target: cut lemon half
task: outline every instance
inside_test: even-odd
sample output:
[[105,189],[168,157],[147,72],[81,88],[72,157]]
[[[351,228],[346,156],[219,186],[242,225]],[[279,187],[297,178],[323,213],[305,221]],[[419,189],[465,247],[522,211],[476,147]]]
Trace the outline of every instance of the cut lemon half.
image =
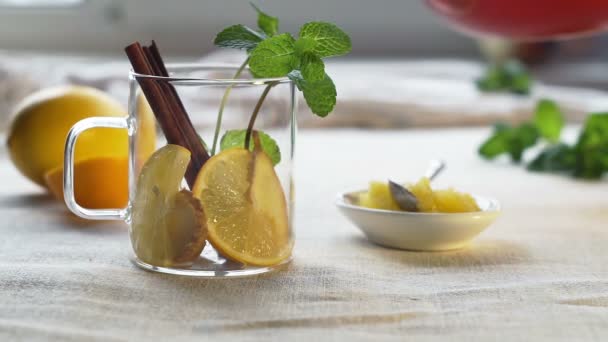
[[167,145],[154,153],[144,165],[138,178],[136,192],[131,211],[131,239],[134,250],[139,259],[152,265],[161,266],[186,266],[192,263],[200,254],[206,244],[206,219],[199,200],[186,190],[180,190],[181,183],[190,160],[190,151],[178,145]]
[[[126,158],[112,157],[98,157],[75,162],[74,168],[74,190],[76,202],[86,208],[100,209],[105,208],[123,208],[127,205],[128,199],[128,161]],[[64,201],[63,187],[63,166],[48,171],[44,176],[45,182],[49,190],[56,198],[62,202]]]
[[206,162],[197,177],[192,193],[200,199],[207,217],[208,237],[210,243],[227,258],[246,264],[265,266],[278,264],[288,259],[291,253],[292,245],[285,195],[270,158],[260,149],[249,151],[243,148],[232,148],[215,155]]

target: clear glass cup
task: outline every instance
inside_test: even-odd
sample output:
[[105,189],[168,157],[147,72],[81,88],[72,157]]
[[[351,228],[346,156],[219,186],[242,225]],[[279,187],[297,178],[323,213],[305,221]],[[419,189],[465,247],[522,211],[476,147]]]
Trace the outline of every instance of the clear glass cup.
[[[130,89],[128,118],[92,117],[76,123],[67,135],[64,164],[64,197],[68,208],[79,217],[95,220],[124,220],[128,223],[133,250],[132,260],[138,266],[147,270],[172,274],[206,277],[225,277],[254,275],[274,270],[290,261],[294,238],[292,225],[293,209],[293,193],[292,168],[296,130],[296,100],[294,84],[288,78],[256,79],[244,72],[237,80],[231,79],[239,67],[225,66],[183,65],[168,65],[170,77],[161,77],[129,73]],[[135,222],[134,208],[144,208],[150,212],[151,222],[163,221],[164,209],[148,208],[149,203],[136,200],[138,192],[155,190],[139,179],[153,150],[140,133],[144,124],[143,115],[153,113],[140,86],[141,81],[172,87],[177,92],[190,119],[210,154],[216,139],[216,153],[204,165],[217,158],[227,159],[226,163],[232,163],[227,149],[220,151],[220,139],[228,130],[246,130],[260,96],[269,84],[273,84],[260,109],[254,124],[254,131],[264,132],[275,140],[280,152],[281,160],[272,168],[262,162],[261,149],[255,148],[256,164],[239,174],[247,175],[245,180],[233,175],[213,178],[215,184],[247,184],[246,194],[239,190],[238,199],[247,199],[246,205],[234,205],[222,206],[226,198],[210,196],[206,189],[192,195],[202,206],[209,234],[213,225],[216,238],[208,237],[204,249],[195,259],[184,262],[154,262],[143,257],[142,247],[136,243],[140,232],[161,232],[153,236],[155,247],[146,249],[146,253],[164,248],[175,241],[171,241],[173,235],[164,231],[179,228],[162,224]],[[91,209],[82,207],[76,202],[74,192],[74,148],[79,135],[86,130],[97,127],[126,129],[129,135],[129,205],[125,208]],[[240,257],[242,253],[265,256],[274,249],[282,249],[281,257],[272,263],[255,261]],[[168,144],[161,130],[157,129],[156,150]],[[230,88],[221,120],[218,120],[218,111],[225,93]],[[256,140],[261,147],[260,134],[255,134]],[[239,155],[247,155],[245,148],[237,147],[242,150]],[[186,181],[182,178],[182,187],[188,188]],[[166,222],[180,222],[179,218],[173,219]],[[267,232],[263,239],[258,232]],[[267,223],[272,227],[276,230],[268,230]],[[250,142],[253,151],[256,143]],[[269,220],[260,221],[260,216]],[[165,182],[161,176],[157,181]],[[216,126],[219,134],[215,137]],[[273,235],[281,234],[280,239]]]

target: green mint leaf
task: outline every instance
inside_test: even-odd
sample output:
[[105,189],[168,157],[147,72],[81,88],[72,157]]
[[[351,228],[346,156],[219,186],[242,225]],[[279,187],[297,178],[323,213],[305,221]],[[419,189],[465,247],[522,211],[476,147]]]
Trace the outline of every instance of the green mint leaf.
[[514,93],[514,94],[525,95],[529,94],[532,83],[532,79],[523,64],[515,60],[511,60],[501,65],[492,65],[486,70],[483,76],[475,81],[478,89],[483,92],[497,92],[508,91]]
[[301,56],[308,52],[314,52],[315,47],[317,43],[314,39],[302,37],[300,37],[300,38],[296,40],[295,46],[296,54],[300,56]]
[[310,52],[306,52],[301,56],[300,61],[300,67],[302,76],[306,81],[310,82],[314,82],[323,80],[325,76],[325,67],[323,61],[315,54]]
[[478,89],[483,92],[495,92],[503,90],[509,88],[509,83],[508,78],[506,74],[502,68],[498,66],[490,66],[486,71],[484,75],[480,78],[476,80],[476,84]]
[[572,147],[562,143],[554,145],[551,145],[547,147],[537,155],[537,157],[528,164],[527,169],[533,171],[558,172],[562,172],[573,171],[577,164],[577,156],[575,151]]
[[305,99],[309,107],[313,113],[321,117],[327,116],[333,109],[335,107],[337,94],[335,86],[329,75],[325,74],[323,79],[318,81],[309,81],[304,78],[301,72],[297,70],[294,70],[287,75],[303,93]]
[[525,95],[529,94],[530,88],[532,82],[527,70],[524,65],[520,62],[516,60],[509,60],[504,64],[503,68],[505,73],[508,80],[508,87],[511,92],[516,94]]
[[541,135],[550,142],[555,143],[559,140],[564,123],[563,115],[558,106],[553,101],[545,99],[541,99],[537,104],[535,112],[534,122]]
[[529,148],[533,146],[538,142],[539,134],[537,128],[532,124],[528,123],[524,123],[519,126],[515,128],[511,131],[511,136],[509,142],[509,153],[513,161],[517,163],[521,161],[524,151]]
[[512,76],[510,83],[510,89],[512,93],[520,95],[529,95],[532,81],[528,74],[519,74],[521,75]]
[[494,132],[480,147],[478,153],[483,157],[487,159],[493,159],[498,156],[509,151],[510,127],[504,124],[496,124]]
[[279,21],[277,17],[270,16],[264,12],[257,6],[254,3],[250,2],[251,6],[255,9],[258,14],[257,25],[263,32],[269,36],[273,36],[278,33],[278,29]]
[[581,150],[599,146],[607,142],[608,140],[608,113],[595,113],[589,115],[585,122],[585,124],[576,144],[577,149]]
[[257,77],[281,77],[287,75],[298,64],[298,59],[295,53],[295,41],[291,35],[287,33],[283,33],[266,39],[258,44],[251,52],[249,64],[251,70]]
[[512,160],[517,163],[521,161],[523,154],[526,149],[535,145],[538,139],[538,132],[535,126],[529,123],[525,123],[516,127],[511,127],[505,124],[500,124],[495,126],[495,130],[492,136],[481,145],[478,151],[481,156],[487,159],[492,159],[502,154],[509,154]]
[[257,32],[241,24],[231,26],[218,33],[214,41],[214,45],[222,47],[251,50],[257,46],[263,39]]
[[333,56],[343,55],[351,51],[352,47],[351,40],[347,34],[334,24],[325,22],[310,22],[301,27],[299,35],[300,38],[306,38],[314,40],[316,43],[312,51],[321,58]]
[[608,172],[608,113],[596,113],[590,115],[586,121],[583,129],[578,139],[575,149],[577,153],[577,166],[574,173],[575,177],[591,179],[600,179],[604,173]]
[[[239,147],[244,148],[246,134],[246,130],[230,130],[225,132],[220,142],[220,149],[223,151],[232,148]],[[277,165],[281,160],[281,155],[280,150],[275,140],[267,134],[258,130],[258,132],[262,149],[269,157],[274,165]],[[254,144],[250,142],[250,150],[253,150]]]

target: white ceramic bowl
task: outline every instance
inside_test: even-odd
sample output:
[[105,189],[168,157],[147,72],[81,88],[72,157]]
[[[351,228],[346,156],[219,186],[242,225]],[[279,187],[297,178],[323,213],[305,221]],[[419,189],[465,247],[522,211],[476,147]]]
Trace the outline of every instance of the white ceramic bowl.
[[500,213],[500,205],[496,200],[473,195],[481,211],[477,212],[463,213],[423,213],[407,212],[372,209],[359,206],[353,203],[359,192],[339,194],[336,203],[344,215],[362,231],[370,241],[381,245],[400,249],[422,251],[442,251],[462,248],[468,244],[472,239],[493,223]]

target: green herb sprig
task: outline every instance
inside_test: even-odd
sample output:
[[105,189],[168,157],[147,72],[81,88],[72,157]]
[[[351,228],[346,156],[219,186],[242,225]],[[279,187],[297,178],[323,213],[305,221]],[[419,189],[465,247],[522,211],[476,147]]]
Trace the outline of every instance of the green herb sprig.
[[489,66],[482,77],[476,80],[476,84],[478,89],[483,92],[509,92],[520,95],[525,95],[529,94],[533,82],[527,70],[523,64],[516,60],[510,60],[503,63]]
[[527,165],[527,170],[541,172],[558,172],[571,175],[576,178],[598,179],[608,172],[608,113],[597,113],[589,115],[580,133],[576,143],[571,145],[559,141],[564,123],[563,113],[553,101],[544,99],[539,101],[536,108],[533,122],[527,122],[515,127],[504,124],[497,124],[492,135],[481,145],[478,152],[483,158],[492,159],[507,153],[515,163],[520,163],[525,150],[536,145],[540,140],[544,140],[547,144]]
[[[213,44],[219,47],[240,49],[246,51],[248,56],[234,76],[236,80],[248,65],[252,75],[259,78],[289,77],[302,93],[307,104],[313,113],[321,117],[327,116],[335,107],[337,93],[333,81],[325,71],[324,58],[348,54],[352,48],[350,37],[342,30],[334,24],[325,22],[308,22],[301,27],[297,39],[289,33],[279,33],[279,19],[264,12],[257,5],[251,3],[258,15],[258,31],[241,24],[229,26],[217,34]],[[220,149],[241,146],[250,148],[249,143],[255,120],[265,98],[268,93],[278,82],[269,82],[252,114],[247,131],[227,131],[221,140]],[[218,114],[212,149],[212,155],[216,151],[224,108],[233,86],[229,86],[225,91]],[[276,143],[267,134],[263,134],[261,139],[264,151],[277,163],[280,159],[280,153]],[[266,146],[272,146],[272,150],[267,150]]]

